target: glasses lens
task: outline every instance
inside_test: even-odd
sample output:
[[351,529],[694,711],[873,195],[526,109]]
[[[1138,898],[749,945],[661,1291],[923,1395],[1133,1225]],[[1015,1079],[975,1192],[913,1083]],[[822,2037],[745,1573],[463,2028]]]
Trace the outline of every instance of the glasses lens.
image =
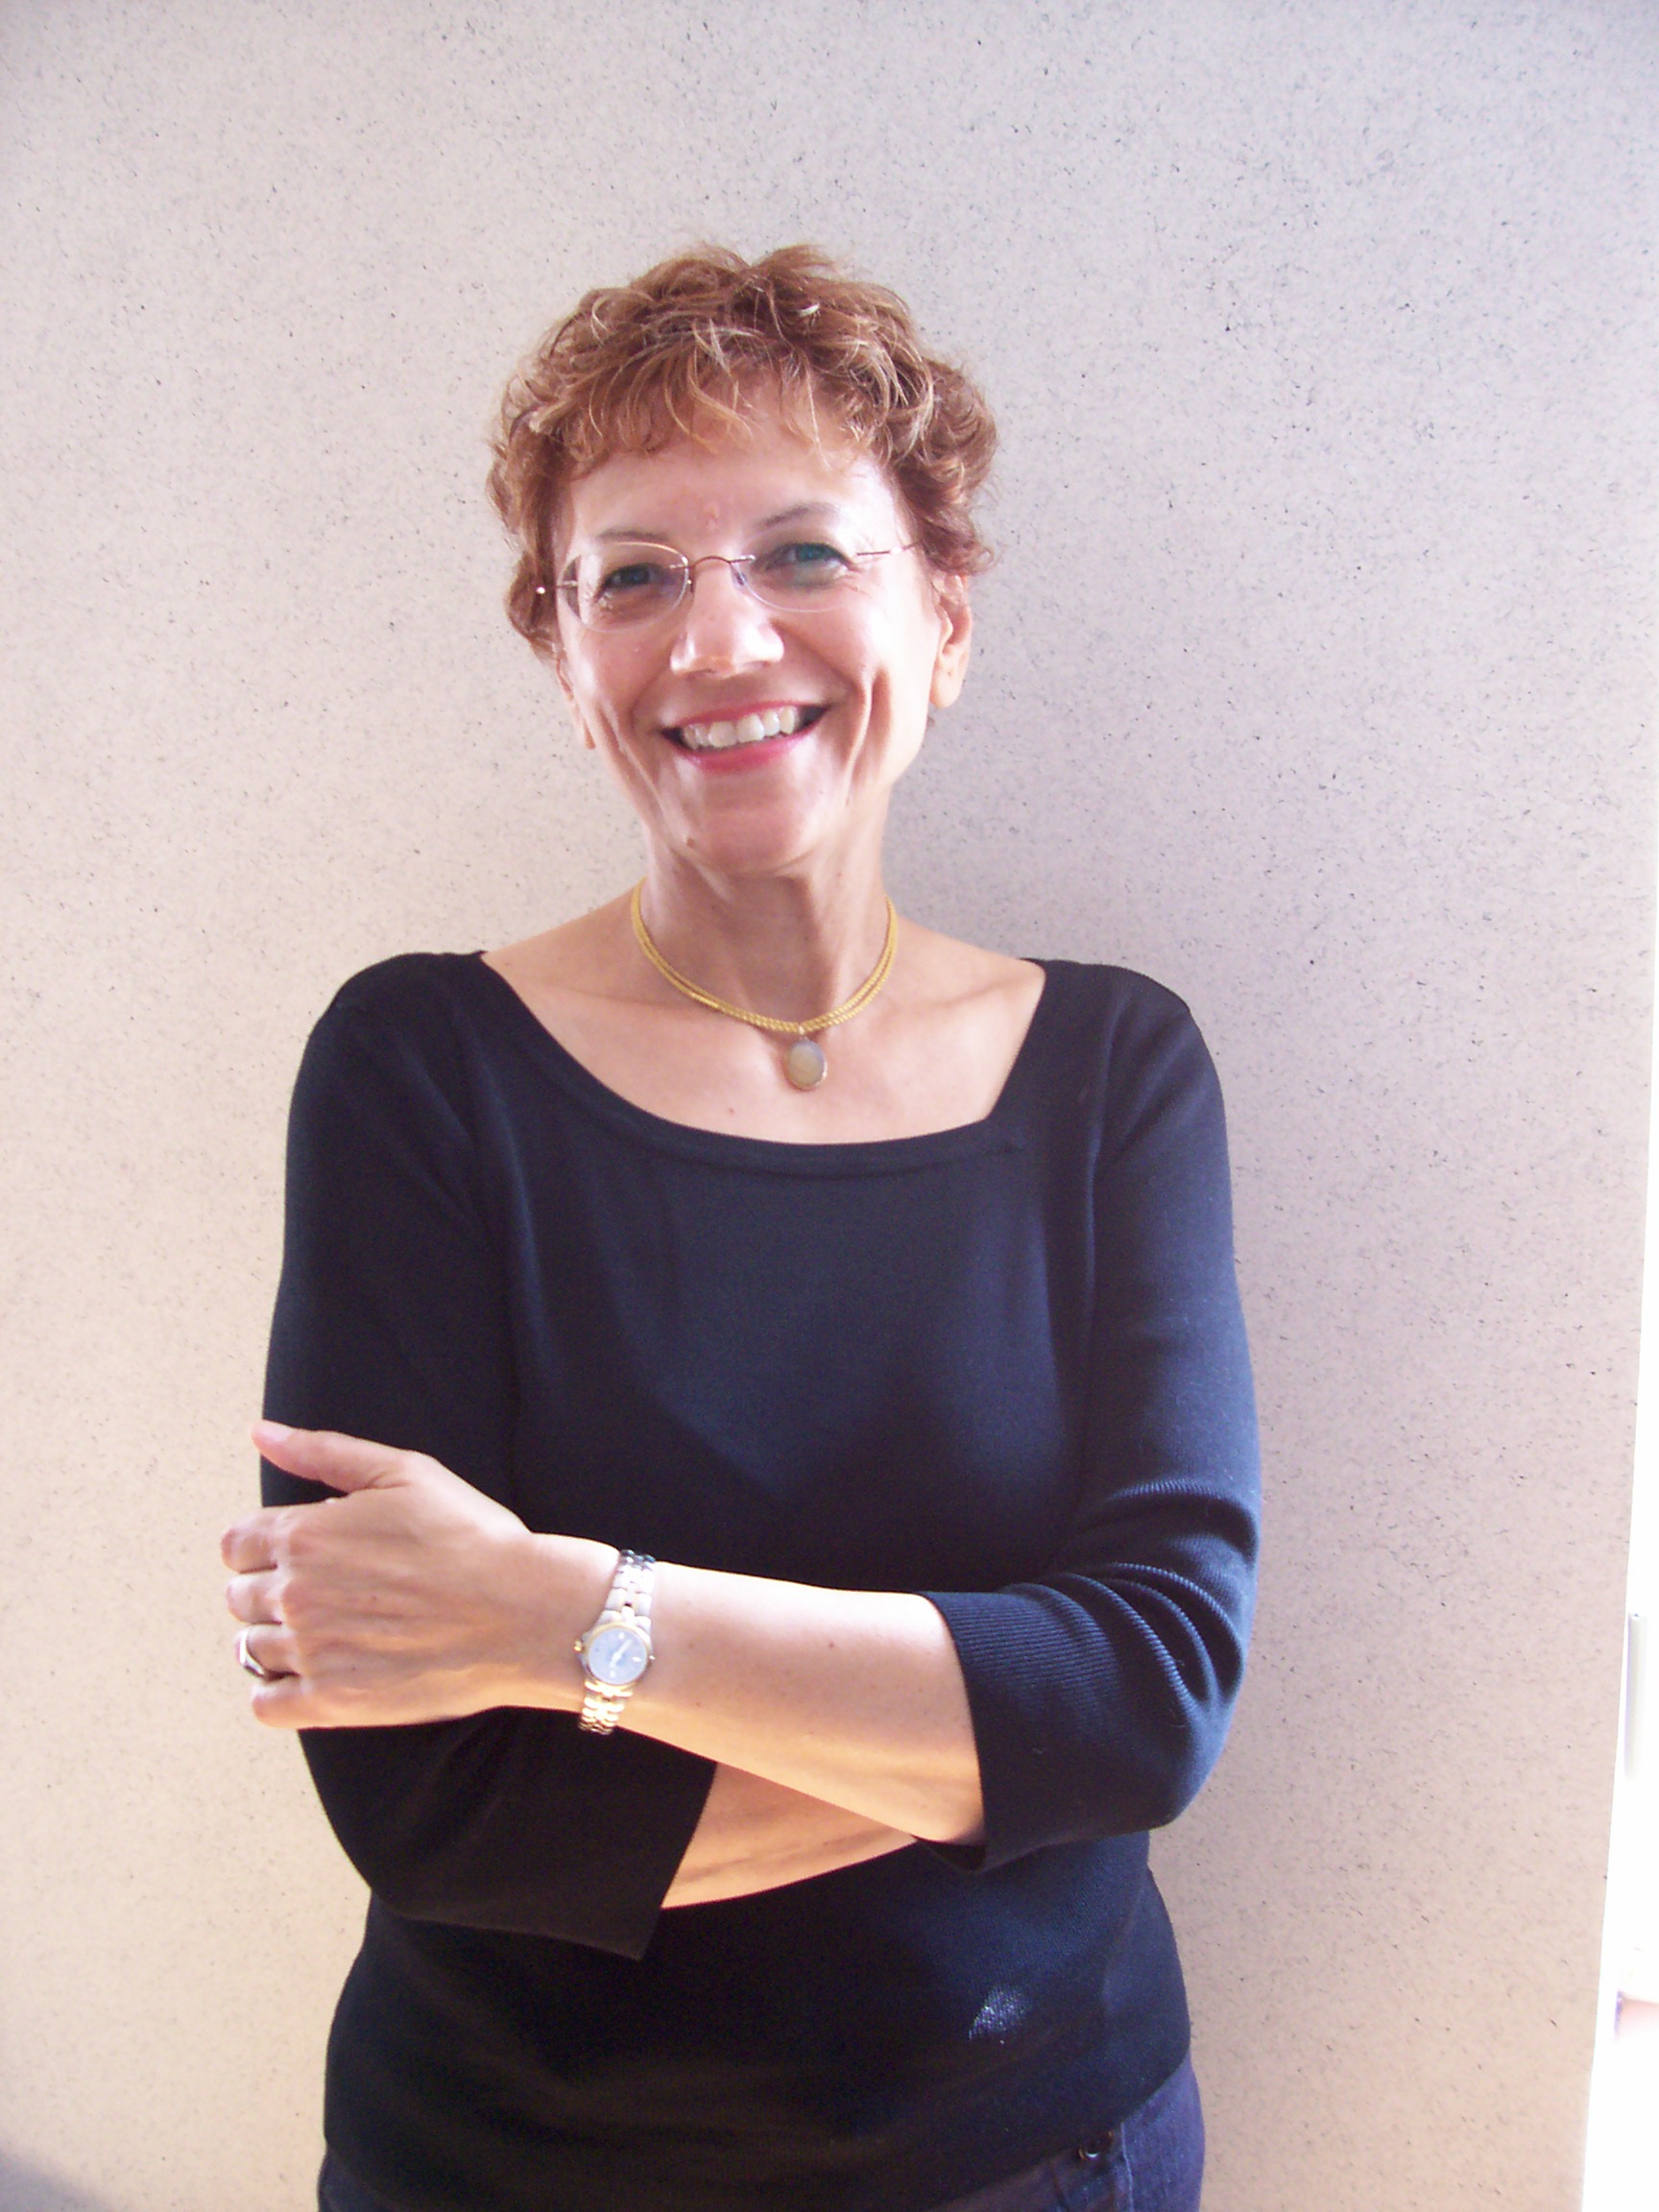
[[791,540],[752,555],[747,564],[749,588],[767,605],[783,611],[823,606],[839,595],[863,573],[859,558],[846,553],[830,541],[815,540]]
[[574,574],[576,613],[585,625],[598,629],[619,628],[659,617],[677,606],[685,589],[685,563],[669,548],[649,544],[612,544],[582,555]]

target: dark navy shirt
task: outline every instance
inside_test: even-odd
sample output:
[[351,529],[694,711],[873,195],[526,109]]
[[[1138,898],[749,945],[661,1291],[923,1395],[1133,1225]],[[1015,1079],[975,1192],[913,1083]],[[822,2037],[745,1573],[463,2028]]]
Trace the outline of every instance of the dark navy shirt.
[[[1222,1105],[1207,1052],[1183,1003],[1133,973],[1055,962],[1002,1096],[986,1120],[939,1134],[862,1143],[795,1144],[693,1130],[633,1107],[586,1072],[479,957],[414,954],[368,970],[341,991],[307,1046],[291,1117],[287,1234],[265,1405],[269,1416],[428,1452],[529,1523],[708,1568],[836,1587],[925,1591],[944,1614],[964,1669],[983,1779],[986,1842],[971,1850],[924,1846],[749,1898],[659,1911],[709,1785],[709,1763],[638,1735],[583,1736],[571,1715],[515,1709],[410,1728],[308,1732],[304,1748],[330,1821],[373,1895],[331,2038],[325,2131],[348,2167],[402,2212],[924,2212],[1115,2125],[1180,2064],[1189,2037],[1180,1964],[1146,1861],[1146,1831],[1180,1813],[1217,1754],[1242,1670],[1256,1543],[1257,1439],[1233,1258]],[[267,1467],[268,1502],[320,1495]]]

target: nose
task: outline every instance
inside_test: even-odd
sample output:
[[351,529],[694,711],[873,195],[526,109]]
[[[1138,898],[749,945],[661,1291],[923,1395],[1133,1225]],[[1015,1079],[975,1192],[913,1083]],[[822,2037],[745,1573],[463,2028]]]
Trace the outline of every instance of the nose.
[[739,571],[721,557],[705,557],[692,567],[690,587],[676,614],[677,627],[670,663],[675,673],[723,673],[774,663],[785,650],[771,613],[741,580]]

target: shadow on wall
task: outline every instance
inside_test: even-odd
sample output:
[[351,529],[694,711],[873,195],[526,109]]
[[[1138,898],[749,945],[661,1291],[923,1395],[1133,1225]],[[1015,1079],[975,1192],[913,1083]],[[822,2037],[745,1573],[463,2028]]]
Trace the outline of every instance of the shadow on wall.
[[120,2212],[108,2199],[93,2196],[57,2176],[26,2163],[0,2147],[0,2212]]

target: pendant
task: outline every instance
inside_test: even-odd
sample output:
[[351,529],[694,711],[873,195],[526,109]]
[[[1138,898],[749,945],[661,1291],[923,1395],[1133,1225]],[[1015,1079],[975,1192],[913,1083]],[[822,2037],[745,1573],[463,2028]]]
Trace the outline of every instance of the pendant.
[[784,1054],[783,1063],[786,1079],[798,1090],[808,1091],[821,1085],[828,1075],[827,1057],[813,1037],[803,1035],[791,1042]]

